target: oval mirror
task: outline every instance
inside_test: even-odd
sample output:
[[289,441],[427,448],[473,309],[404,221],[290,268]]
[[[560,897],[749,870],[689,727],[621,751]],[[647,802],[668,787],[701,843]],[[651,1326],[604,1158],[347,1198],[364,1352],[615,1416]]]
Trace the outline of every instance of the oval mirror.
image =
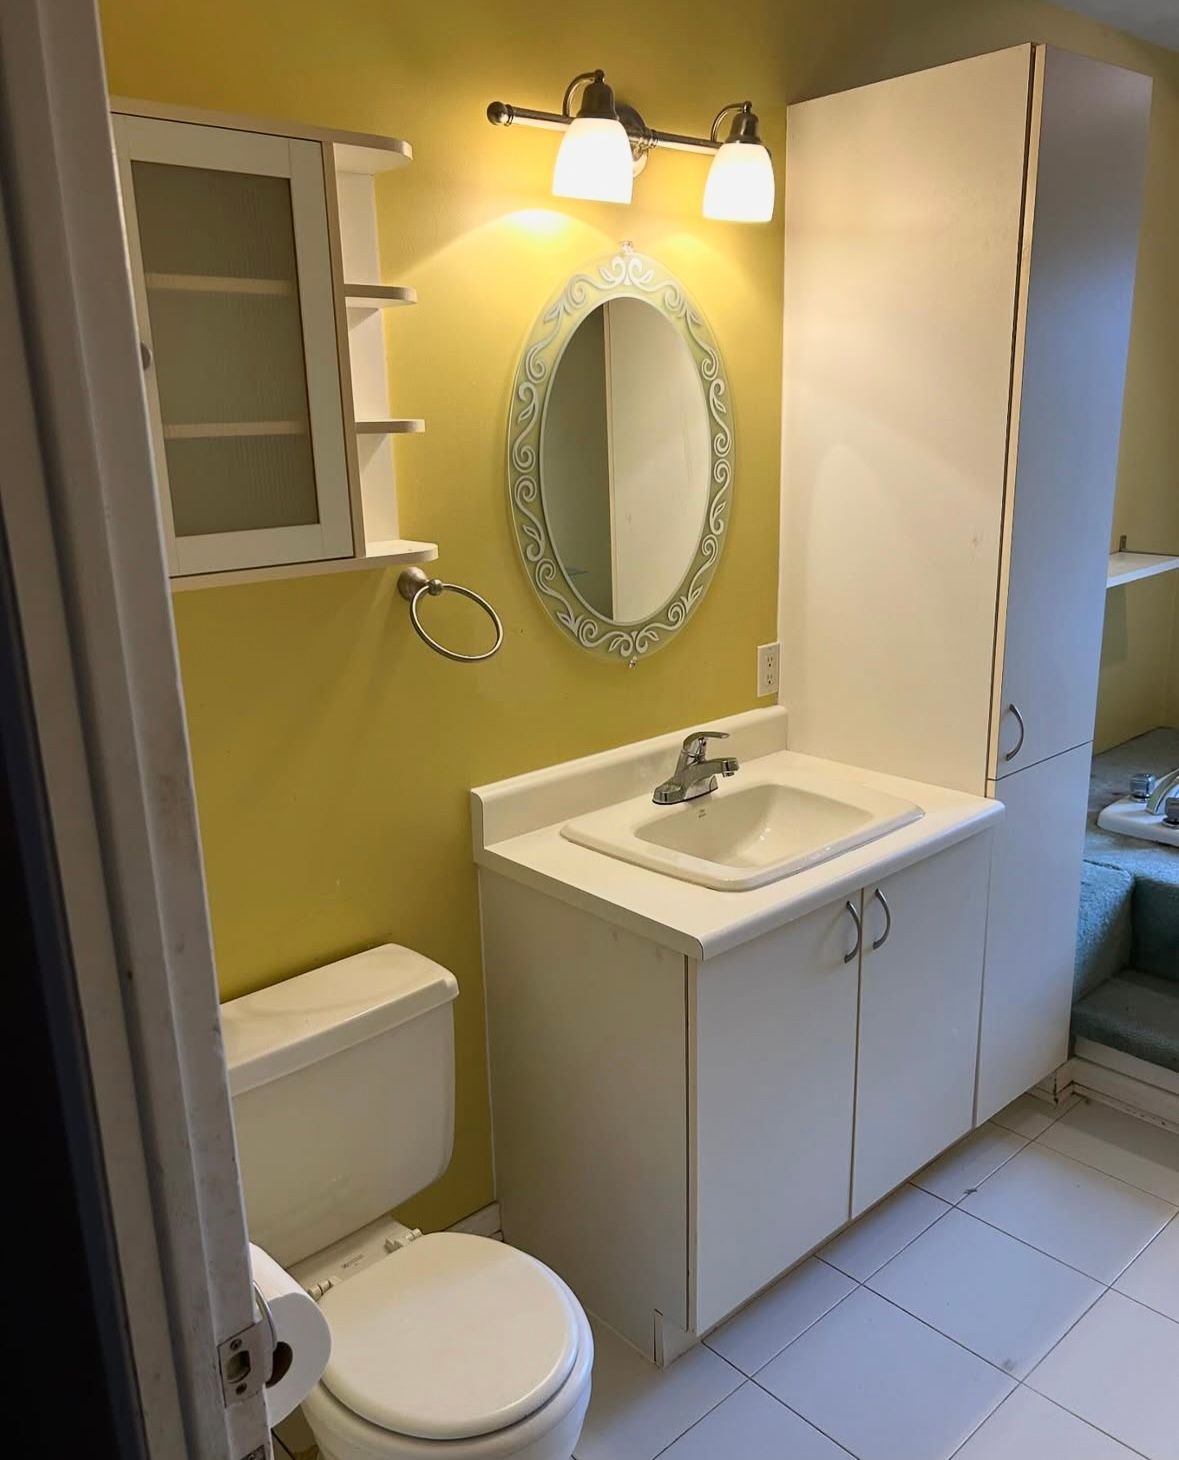
[[651,260],[626,249],[569,280],[540,316],[517,373],[509,440],[510,497],[517,539],[530,580],[554,621],[585,647],[631,662],[659,647],[687,621],[708,586],[722,545],[730,499],[732,437],[723,367],[708,328],[679,283]]

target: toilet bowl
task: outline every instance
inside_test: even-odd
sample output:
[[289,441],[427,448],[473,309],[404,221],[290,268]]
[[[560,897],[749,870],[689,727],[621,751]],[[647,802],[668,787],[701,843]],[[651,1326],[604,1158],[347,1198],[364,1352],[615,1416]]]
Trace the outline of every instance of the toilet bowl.
[[326,1293],[321,1303],[333,1335],[333,1351],[326,1373],[302,1408],[326,1460],[422,1460],[431,1455],[456,1460],[569,1460],[588,1406],[593,1348],[588,1322],[572,1293],[554,1273],[525,1254],[488,1238],[448,1233],[422,1237]]
[[318,1300],[331,1333],[332,1350],[325,1372],[302,1406],[324,1460],[570,1460],[589,1401],[594,1342],[584,1312],[565,1282],[536,1258],[490,1238],[455,1232],[422,1235],[380,1215],[428,1184],[448,1165],[453,1131],[453,975],[410,950],[388,944],[225,1004],[222,1019],[250,1236]]

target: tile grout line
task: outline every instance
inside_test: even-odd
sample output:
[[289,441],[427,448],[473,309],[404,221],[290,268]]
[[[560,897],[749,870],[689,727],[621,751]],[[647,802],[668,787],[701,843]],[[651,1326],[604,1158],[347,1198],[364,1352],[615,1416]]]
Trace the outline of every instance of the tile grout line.
[[[853,1274],[847,1272],[828,1259],[823,1258],[820,1254],[821,1250],[815,1254],[816,1259],[822,1262],[827,1266],[838,1272],[843,1276],[854,1282],[859,1286],[863,1286],[885,1266],[923,1236],[946,1217],[951,1210],[955,1210],[952,1203],[945,1203],[945,1198],[935,1197],[946,1205],[946,1210],[939,1213],[929,1225],[916,1234],[905,1243],[893,1254],[864,1278],[858,1278]],[[925,1191],[922,1187],[913,1189],[922,1191],[924,1195],[931,1196],[934,1194]],[[853,1223],[844,1231],[850,1231],[857,1223]],[[857,1219],[857,1222],[865,1219],[862,1217]],[[901,1191],[905,1187],[901,1187],[896,1190]],[[839,1240],[839,1238],[834,1238],[833,1241]],[[885,1199],[887,1202],[891,1197]],[[840,1236],[845,1235],[841,1232]]]
[[[863,1289],[1009,1380],[1013,1386],[983,1417],[954,1451],[951,1460],[1020,1388],[1026,1388],[1046,1403],[1053,1405],[1085,1425],[1146,1460],[1152,1459],[1071,1409],[1037,1390],[1028,1382],[1050,1356],[1107,1294],[1111,1292],[1140,1308],[1179,1326],[1179,1321],[1117,1289],[1115,1285],[1172,1222],[1179,1221],[1179,1207],[1166,1198],[1089,1162],[1081,1160],[1045,1143],[1043,1149],[1172,1208],[1170,1215],[1109,1282],[1098,1278],[1023,1239],[961,1205],[968,1197],[975,1194],[1002,1169],[1031,1146],[1040,1144],[1044,1136],[1082,1102],[1072,1101],[1067,1108],[1058,1112],[1050,1123],[1035,1136],[1030,1137],[1002,1125],[991,1118],[989,1123],[1008,1134],[1020,1138],[1022,1144],[1012,1151],[974,1187],[966,1191],[952,1203],[939,1193],[918,1185],[914,1176],[897,1188],[898,1193],[908,1185],[944,1203],[946,1208],[927,1226],[913,1236],[864,1278],[858,1278],[820,1255],[821,1248],[810,1255],[854,1284],[835,1304],[816,1317],[750,1375],[702,1339],[701,1344],[741,1376],[742,1382],[659,1451],[654,1460],[663,1454],[748,1383],[752,1383],[763,1393],[822,1435],[846,1454],[853,1454],[800,1411],[795,1410],[758,1379],[760,1375],[817,1324],[832,1313],[857,1291]],[[956,1210],[1061,1266],[1096,1285],[1099,1291],[1022,1378],[1001,1367],[870,1286],[871,1279],[942,1221],[949,1212]],[[851,1223],[844,1231],[850,1231],[857,1223]]]
[[[1044,1149],[1087,1169],[1095,1171],[1131,1189],[1153,1198],[1179,1211],[1179,1205],[1168,1196],[1163,1196],[1149,1188],[1141,1186],[1102,1167],[1045,1143]],[[1029,1144],[1039,1144],[1043,1136],[1034,1138]],[[1043,1134],[1047,1134],[1047,1129]]]
[[1115,1293],[1119,1297],[1134,1304],[1148,1312],[1164,1319],[1179,1326],[1179,1319],[1119,1289],[1112,1285],[1107,1291]]
[[676,1443],[700,1424],[742,1389],[751,1380],[736,1366],[715,1351],[710,1349],[712,1353],[738,1375],[741,1381],[731,1390],[675,1436],[648,1459],[657,1460]]
[[1114,1279],[1109,1282],[1086,1271],[998,1225],[997,1223],[966,1209],[956,1208],[962,1214],[990,1228],[1087,1279],[1104,1287],[1112,1287],[1165,1228],[1166,1222],[1118,1273]]
[[1117,1444],[1122,1446],[1133,1455],[1142,1457],[1142,1460],[1161,1460],[1158,1456],[1153,1457],[1103,1428],[1058,1400],[1053,1399],[1028,1385],[1021,1382],[1020,1387],[1027,1388],[1030,1393],[1061,1410],[1080,1422]]
[[946,1460],[955,1460],[982,1426],[995,1416],[1016,1394],[1020,1388],[1025,1388],[1037,1398],[1069,1415],[1080,1423],[1114,1443],[1123,1447],[1132,1455],[1141,1457],[1141,1460],[1158,1460],[1158,1457],[1152,1457],[1130,1445],[1084,1417],[1069,1409],[1058,1401],[1050,1398],[1033,1389],[1022,1381],[1018,1381],[1017,1385],[991,1413],[981,1422],[952,1454]]
[[853,1457],[853,1460],[863,1460],[839,1441],[800,1411],[795,1409],[766,1387],[758,1382],[756,1378],[751,1378],[749,1382],[753,1384],[769,1397],[800,1419],[846,1454]]
[[[853,1283],[853,1288],[841,1296],[838,1300],[812,1320],[791,1339],[755,1370],[755,1374],[748,1374],[732,1361],[727,1358],[707,1342],[707,1338],[701,1340],[702,1344],[719,1357],[723,1359],[743,1375],[745,1379],[752,1381],[755,1376],[781,1356],[790,1346],[796,1342],[850,1297],[862,1284],[852,1276],[832,1267],[832,1271],[836,1271]],[[790,1277],[795,1269],[784,1276]],[[833,1266],[825,1263],[824,1266]]]
[[[1035,1142],[1033,1138],[1024,1137],[1017,1132],[1008,1131],[1001,1126],[996,1129],[1004,1130],[1004,1134],[1017,1136],[1023,1144],[1011,1152],[995,1167],[984,1176],[977,1186],[970,1188],[954,1201],[949,1201],[937,1192],[925,1187],[918,1187],[929,1195],[935,1196],[944,1201],[948,1201],[949,1206],[956,1208],[969,1196],[974,1194],[988,1181],[1014,1159]],[[910,1183],[916,1185],[916,1176],[909,1179]],[[975,1130],[980,1130],[984,1127],[979,1125]],[[984,1125],[993,1122],[983,1122]],[[920,1171],[917,1175],[923,1174]],[[966,1136],[964,1140],[970,1137]]]
[[[966,1344],[940,1329],[934,1324],[907,1309],[901,1304],[872,1288],[867,1290],[950,1341],[1014,1381],[1017,1384],[1023,1384],[1048,1357],[1072,1330],[1096,1305],[1111,1289],[1099,1280],[1080,1273],[1099,1288],[1097,1294],[1088,1300],[1080,1314],[1070,1322],[1068,1326],[1058,1339],[1054,1340],[1041,1356],[1034,1361],[1026,1376],[1022,1378],[997,1364],[971,1348]],[[1030,1249],[1038,1252],[1040,1249]]]

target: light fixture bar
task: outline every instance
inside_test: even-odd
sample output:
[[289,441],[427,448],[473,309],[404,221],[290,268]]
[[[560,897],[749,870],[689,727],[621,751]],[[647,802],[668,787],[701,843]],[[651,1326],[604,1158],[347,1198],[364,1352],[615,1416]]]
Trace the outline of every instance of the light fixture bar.
[[[500,101],[494,101],[487,108],[488,121],[495,125],[508,126],[516,124],[543,129],[560,131],[566,129],[573,120],[572,116],[522,107]],[[626,128],[630,137],[651,147],[709,155],[716,153],[721,144],[718,140],[650,129],[645,127],[641,130]]]

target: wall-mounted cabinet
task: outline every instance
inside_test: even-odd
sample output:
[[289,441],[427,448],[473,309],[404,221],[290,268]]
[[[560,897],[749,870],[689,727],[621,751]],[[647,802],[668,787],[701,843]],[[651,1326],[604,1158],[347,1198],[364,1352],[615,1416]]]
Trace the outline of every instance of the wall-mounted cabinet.
[[403,538],[398,513],[391,437],[422,432],[423,420],[391,415],[382,311],[417,302],[412,287],[380,283],[374,177],[410,161],[409,145],[396,139],[289,130],[249,119],[166,111],[148,104],[118,103],[114,123],[129,253],[169,567],[175,588],[434,558],[435,545]]

